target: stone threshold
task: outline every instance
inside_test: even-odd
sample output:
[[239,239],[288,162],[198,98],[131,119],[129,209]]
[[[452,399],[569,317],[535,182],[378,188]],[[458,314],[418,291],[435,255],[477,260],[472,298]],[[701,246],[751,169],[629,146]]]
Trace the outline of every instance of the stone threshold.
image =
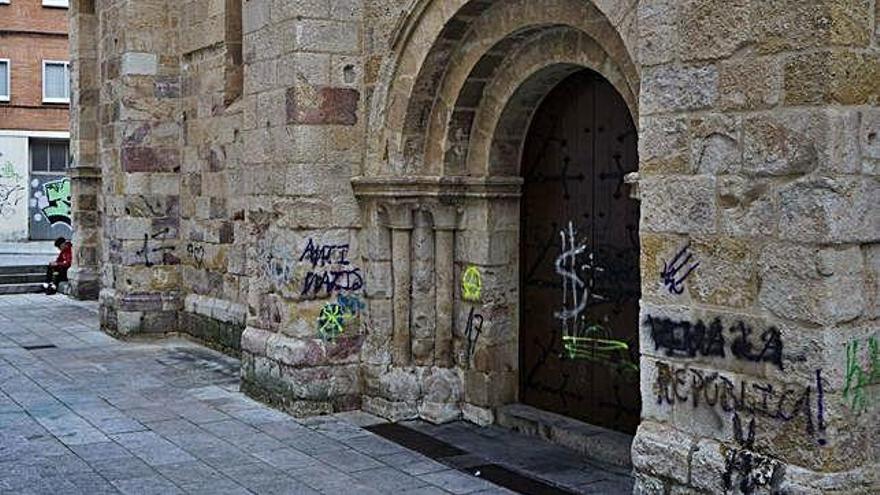
[[627,434],[588,424],[571,418],[523,404],[512,404],[499,407],[496,411],[496,424],[523,434],[541,438],[549,442],[575,451],[594,461],[626,469],[632,469],[631,448],[633,437]]

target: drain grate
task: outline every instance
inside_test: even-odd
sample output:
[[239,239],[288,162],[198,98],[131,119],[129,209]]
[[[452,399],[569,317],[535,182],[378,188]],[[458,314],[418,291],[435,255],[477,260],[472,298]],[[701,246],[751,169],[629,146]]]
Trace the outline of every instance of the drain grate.
[[477,456],[426,434],[399,424],[386,423],[365,427],[369,431],[409,449],[422,454],[457,470],[480,478],[513,491],[528,495],[571,495],[575,493],[554,486],[537,479],[526,476],[496,464],[488,464]]
[[44,349],[57,348],[57,346],[52,344],[46,344],[42,345],[28,345],[22,346],[23,349],[28,350],[37,350]]
[[466,454],[466,452],[451,445],[428,435],[407,427],[398,424],[386,423],[367,427],[366,429],[376,434],[419,453],[436,460]]
[[516,492],[529,495],[571,495],[575,493],[548,484],[544,482],[521,474],[496,464],[487,464],[480,466],[476,466],[463,471],[481,478],[495,484]]

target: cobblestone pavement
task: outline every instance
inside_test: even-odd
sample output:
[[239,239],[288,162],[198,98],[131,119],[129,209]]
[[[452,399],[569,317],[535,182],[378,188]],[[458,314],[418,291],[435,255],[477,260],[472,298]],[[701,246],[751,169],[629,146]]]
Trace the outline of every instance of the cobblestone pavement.
[[17,295],[0,297],[0,493],[102,494],[107,493],[146,494],[204,493],[214,495],[248,493],[338,494],[383,493],[429,494],[436,493],[513,493],[399,446],[355,425],[356,414],[297,420],[250,399],[238,392],[238,361],[186,341],[120,342],[98,331],[96,304],[72,301],[61,296]]

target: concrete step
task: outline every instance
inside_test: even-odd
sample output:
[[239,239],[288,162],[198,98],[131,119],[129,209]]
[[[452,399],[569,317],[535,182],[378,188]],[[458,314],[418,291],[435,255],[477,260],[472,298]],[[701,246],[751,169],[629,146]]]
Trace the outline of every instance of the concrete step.
[[18,284],[0,285],[0,295],[31,293],[38,293],[43,292],[42,283],[24,283],[22,284]]
[[510,404],[496,409],[496,424],[521,433],[542,438],[552,443],[574,450],[595,461],[625,469],[631,469],[631,448],[633,437],[623,433],[592,425],[554,413],[523,404]]
[[45,281],[46,277],[46,273],[17,273],[15,274],[0,274],[0,286],[9,285],[33,283],[41,283]]
[[35,274],[40,274],[45,276],[48,266],[49,265],[11,265],[9,266],[0,266],[0,276],[5,275]]

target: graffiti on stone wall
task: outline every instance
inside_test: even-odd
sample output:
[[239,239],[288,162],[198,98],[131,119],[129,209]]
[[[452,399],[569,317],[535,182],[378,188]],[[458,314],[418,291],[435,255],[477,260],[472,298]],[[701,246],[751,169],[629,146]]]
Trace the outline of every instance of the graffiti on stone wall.
[[748,422],[747,429],[743,428],[742,420],[737,412],[733,414],[733,424],[734,438],[738,446],[726,452],[725,459],[725,470],[721,477],[726,489],[730,490],[737,486],[741,494],[750,494],[761,488],[778,485],[783,474],[782,464],[776,460],[754,452],[755,436],[755,419],[753,418]]
[[12,163],[7,160],[0,168],[0,218],[6,218],[13,214],[15,207],[20,204],[24,198],[25,188],[20,184],[23,179],[21,175],[17,173]]
[[462,299],[471,302],[476,302],[480,300],[482,291],[482,276],[479,270],[476,266],[471,265],[467,267],[462,275],[461,285],[462,291]]
[[874,385],[880,385],[880,346],[876,337],[871,337],[862,342],[856,338],[847,343],[847,359],[843,397],[846,403],[855,414],[862,414],[870,407],[868,387]]
[[339,294],[335,302],[331,302],[324,305],[319,314],[317,322],[318,326],[318,335],[324,340],[328,342],[335,342],[337,338],[343,335],[347,326],[353,321],[359,318],[365,306],[363,302],[356,296]]
[[196,267],[200,269],[204,267],[205,251],[204,247],[200,245],[189,243],[186,249],[187,253],[192,260]]
[[484,321],[483,316],[475,312],[477,308],[473,307],[470,310],[465,330],[466,344],[466,360],[469,367],[475,351],[477,342],[481,334]]
[[684,292],[683,283],[694,270],[699,266],[699,262],[692,263],[693,256],[689,251],[689,244],[680,249],[670,262],[664,262],[664,267],[660,274],[661,280],[664,285],[671,294],[681,295]]
[[[43,218],[51,225],[61,224],[71,227],[71,203],[70,178],[61,178],[63,179],[52,180],[42,183],[41,190],[34,193],[34,200],[41,213]],[[35,188],[40,187],[39,181],[35,178],[32,184]]]
[[821,369],[815,370],[815,382],[808,385],[775,385],[770,382],[735,378],[716,371],[710,371],[656,361],[657,377],[654,385],[657,403],[670,405],[690,403],[693,408],[704,407],[728,413],[735,412],[785,422],[802,419],[805,433],[811,437],[816,436],[819,444],[824,444],[825,419],[824,386]]
[[650,327],[650,335],[655,344],[655,349],[665,351],[666,355],[672,357],[692,357],[700,356],[724,358],[729,353],[739,359],[754,362],[769,362],[783,370],[782,356],[783,346],[779,329],[771,326],[757,336],[753,328],[744,322],[739,321],[727,328],[727,333],[733,335],[732,340],[726,337],[720,318],[716,318],[708,325],[701,320],[694,322],[684,320],[680,321],[648,315],[644,323]]
[[[626,342],[611,339],[607,330],[599,324],[587,322],[584,313],[591,301],[605,299],[593,291],[595,272],[604,272],[603,268],[595,265],[593,253],[589,252],[585,243],[578,243],[573,223],[569,222],[567,230],[560,231],[561,245],[561,253],[555,261],[555,271],[562,279],[563,294],[562,299],[562,309],[554,313],[555,317],[561,321],[564,354],[566,358],[591,361],[617,367],[622,371],[634,371],[638,369],[637,365],[629,360],[628,354],[629,346]],[[579,273],[585,273],[590,276],[586,282]],[[586,264],[578,260],[580,256],[585,256]]]
[[152,234],[144,233],[142,248],[136,252],[137,257],[142,257],[144,266],[151,267],[157,264],[163,264],[167,265],[179,263],[179,259],[172,252],[176,249],[172,246],[162,245],[161,243],[171,231],[167,227]]
[[299,259],[300,263],[306,261],[311,267],[304,280],[301,295],[312,296],[331,295],[338,292],[347,291],[357,291],[363,287],[364,282],[359,268],[353,267],[347,257],[350,248],[348,244],[329,244],[321,245],[310,238]]

